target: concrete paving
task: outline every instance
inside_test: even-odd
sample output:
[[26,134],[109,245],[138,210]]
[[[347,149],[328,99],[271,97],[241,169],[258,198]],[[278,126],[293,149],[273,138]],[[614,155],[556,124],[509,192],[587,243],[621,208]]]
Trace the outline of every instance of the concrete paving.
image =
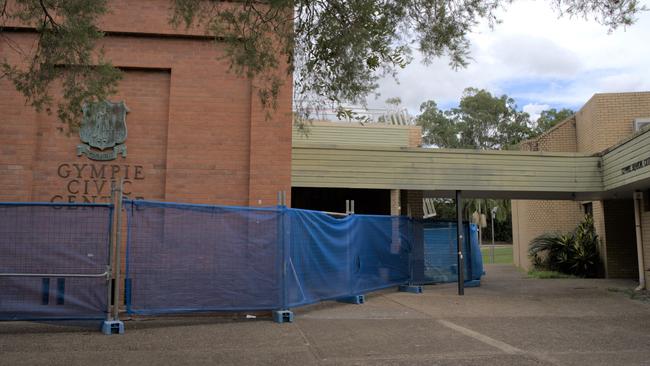
[[528,279],[523,273],[508,265],[489,265],[481,287],[467,289],[464,297],[457,296],[455,284],[426,286],[423,294],[400,293],[391,289],[367,295],[365,304],[357,305],[329,302],[297,309],[294,324],[275,324],[267,318],[249,319],[233,319],[207,316],[150,318],[126,321],[126,334],[121,336],[104,336],[96,330],[96,324],[87,327],[18,322],[0,323],[0,365],[280,365],[284,366],[297,365],[650,365],[650,303],[631,299],[621,289],[634,288],[633,281],[568,279]]

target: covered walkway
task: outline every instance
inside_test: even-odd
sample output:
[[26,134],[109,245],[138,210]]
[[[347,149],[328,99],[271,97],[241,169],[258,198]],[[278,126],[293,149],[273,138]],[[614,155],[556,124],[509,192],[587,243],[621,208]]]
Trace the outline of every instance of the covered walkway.
[[483,197],[521,199],[560,199],[583,200],[598,199],[626,194],[631,197],[634,190],[650,187],[650,130],[645,129],[617,145],[599,154],[591,154],[527,151],[501,151],[411,148],[377,144],[354,146],[350,144],[335,145],[323,143],[317,140],[311,142],[297,141],[292,146],[292,187],[351,188],[418,190],[428,191],[430,195],[440,197],[453,197],[454,191],[461,190],[465,197]]
[[[317,125],[311,138],[294,135],[292,154],[292,186],[296,196],[296,203],[317,206],[329,201],[341,206],[343,195],[364,198],[364,210],[373,199],[356,194],[353,190],[366,189],[375,201],[384,203],[382,214],[422,216],[421,197],[476,198],[496,198],[525,200],[604,201],[608,209],[606,222],[601,225],[599,236],[604,237],[606,226],[611,233],[607,246],[600,247],[605,259],[607,276],[631,277],[639,273],[639,281],[644,288],[644,273],[650,274],[650,200],[642,196],[650,194],[650,128],[643,128],[606,150],[595,153],[577,153],[534,151],[499,151],[421,148],[411,142],[416,127],[397,129],[390,126],[373,127],[341,126],[330,123],[328,128],[323,124]],[[517,246],[518,258],[526,251],[529,240],[519,240],[526,243]],[[321,207],[305,207],[324,210],[334,210],[327,206]],[[457,219],[461,219],[462,212],[457,212]],[[383,198],[390,193],[390,200]]]

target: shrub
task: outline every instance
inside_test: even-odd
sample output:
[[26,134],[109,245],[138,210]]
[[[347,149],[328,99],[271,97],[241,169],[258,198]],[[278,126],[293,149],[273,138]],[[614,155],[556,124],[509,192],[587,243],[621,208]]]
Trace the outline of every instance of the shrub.
[[529,246],[529,256],[536,270],[546,271],[555,271],[571,275],[582,277],[596,277],[600,272],[599,240],[597,235],[596,235],[592,217],[588,215],[584,219],[576,228],[573,232],[565,234],[556,233],[554,234],[544,234],[532,240]]

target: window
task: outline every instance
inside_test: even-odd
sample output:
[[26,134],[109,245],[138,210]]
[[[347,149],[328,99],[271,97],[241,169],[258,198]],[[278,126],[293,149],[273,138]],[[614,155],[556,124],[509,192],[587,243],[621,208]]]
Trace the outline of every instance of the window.
[[636,132],[642,129],[646,126],[650,125],[650,118],[635,118],[634,123],[634,132]]

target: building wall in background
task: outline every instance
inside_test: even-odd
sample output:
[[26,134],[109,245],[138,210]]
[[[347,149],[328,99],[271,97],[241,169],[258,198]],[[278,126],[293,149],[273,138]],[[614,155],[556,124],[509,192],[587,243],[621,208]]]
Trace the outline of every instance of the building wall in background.
[[[0,81],[0,186],[0,201],[104,202],[109,194],[111,181],[125,178],[125,190],[129,197],[184,202],[267,206],[276,204],[277,190],[291,192],[291,78],[287,76],[278,101],[278,107],[269,118],[261,106],[254,83],[230,72],[222,50],[200,30],[181,27],[177,30],[168,25],[169,7],[165,0],[151,0],[136,2],[113,0],[109,5],[112,12],[102,20],[102,28],[108,32],[101,44],[110,60],[124,71],[124,77],[111,101],[124,101],[130,110],[126,120],[128,135],[126,143],[128,155],[111,161],[94,161],[76,154],[76,146],[81,143],[78,132],[69,130],[57,120],[55,114],[37,113],[25,104],[25,100],[6,79]],[[25,46],[33,43],[36,35],[27,30],[4,34],[17,44]],[[0,42],[0,53],[15,62],[19,61],[6,42]],[[61,98],[54,89],[54,99]]]
[[306,122],[306,128],[304,132],[299,129],[294,127],[293,132],[293,143],[297,144],[314,145],[362,146],[385,147],[417,147],[421,145],[422,131],[420,126],[410,125],[392,125],[381,123],[366,123],[335,121],[314,121],[312,122]]
[[[611,147],[633,134],[633,119],[641,117],[650,117],[650,91],[637,93],[623,93],[595,94],[574,116],[537,138],[522,144],[522,150],[556,151],[587,153],[598,153]],[[633,233],[633,212],[625,200],[619,201],[592,201],[595,229],[601,240],[601,252],[608,277],[635,277],[637,272],[629,268],[636,258],[635,241]],[[513,201],[513,231],[519,231],[513,234],[515,264],[528,269],[530,264],[527,258],[528,243],[536,236],[546,232],[573,230],[584,214],[580,203],[565,201]],[[626,209],[630,209],[629,213],[623,214]],[[643,241],[650,245],[650,239]]]
[[[528,256],[528,244],[536,237],[547,232],[562,232],[572,230],[582,217],[582,208],[579,202],[571,201],[539,200],[512,200],[513,241],[513,258],[514,264],[527,270],[532,266]],[[576,125],[575,119],[572,117],[564,121],[536,139],[524,142],[521,146],[522,150],[532,151],[577,152]]]

